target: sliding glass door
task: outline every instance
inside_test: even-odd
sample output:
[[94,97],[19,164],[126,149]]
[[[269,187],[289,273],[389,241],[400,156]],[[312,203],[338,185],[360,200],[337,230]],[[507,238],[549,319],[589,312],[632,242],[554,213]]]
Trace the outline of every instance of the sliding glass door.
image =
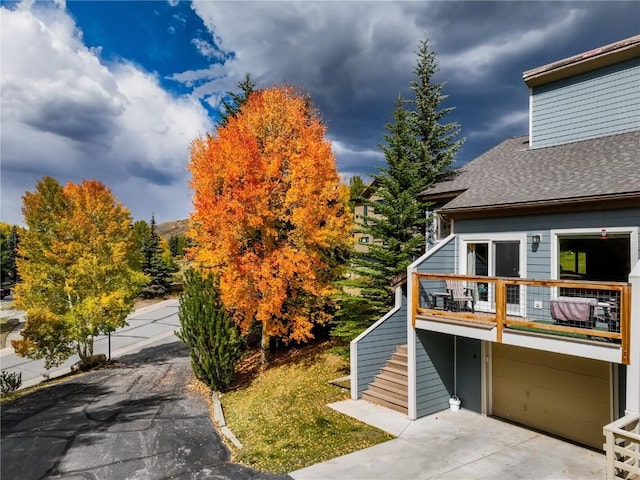
[[[524,238],[503,236],[505,237],[497,239],[475,240],[470,238],[462,240],[462,253],[465,259],[460,266],[461,273],[469,275],[484,276],[495,276],[513,278],[518,278],[522,276],[522,266],[524,262],[524,246],[526,242]],[[475,282],[476,308],[481,311],[495,311],[495,297],[494,284],[481,282]],[[520,286],[516,285],[507,285],[507,313],[513,315],[520,315],[525,304]]]

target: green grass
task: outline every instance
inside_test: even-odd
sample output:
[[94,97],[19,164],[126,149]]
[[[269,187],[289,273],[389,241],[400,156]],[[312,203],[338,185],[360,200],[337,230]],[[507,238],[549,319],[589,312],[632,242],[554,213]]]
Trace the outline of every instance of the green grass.
[[348,398],[348,391],[327,382],[344,375],[348,365],[347,360],[327,351],[327,347],[319,348],[313,346],[309,352],[294,356],[284,364],[272,367],[262,372],[245,388],[225,394],[221,397],[227,425],[243,445],[243,449],[234,449],[234,460],[263,471],[278,473],[286,473],[392,439],[391,435],[332,410],[326,404]]
[[[578,274],[586,274],[586,254],[583,252],[565,251],[561,251],[559,257],[561,271],[566,272],[572,272]],[[576,255],[578,261],[576,266]]]

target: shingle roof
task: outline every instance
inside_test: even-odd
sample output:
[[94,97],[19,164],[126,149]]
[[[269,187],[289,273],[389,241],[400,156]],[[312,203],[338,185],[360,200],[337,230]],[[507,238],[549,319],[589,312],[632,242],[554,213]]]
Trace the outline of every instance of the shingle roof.
[[625,195],[637,196],[640,203],[640,131],[636,131],[551,147],[530,150],[527,136],[508,139],[461,168],[454,179],[439,183],[424,192],[426,196],[445,194],[449,192],[462,192],[446,205],[443,210],[466,209],[523,205],[554,201],[571,201],[591,197]]

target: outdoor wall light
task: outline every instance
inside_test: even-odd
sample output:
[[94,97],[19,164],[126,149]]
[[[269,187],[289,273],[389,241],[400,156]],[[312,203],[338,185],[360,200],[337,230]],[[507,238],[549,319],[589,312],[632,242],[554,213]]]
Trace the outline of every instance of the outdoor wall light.
[[540,243],[541,239],[541,235],[539,234],[534,234],[532,237],[532,245],[537,247]]

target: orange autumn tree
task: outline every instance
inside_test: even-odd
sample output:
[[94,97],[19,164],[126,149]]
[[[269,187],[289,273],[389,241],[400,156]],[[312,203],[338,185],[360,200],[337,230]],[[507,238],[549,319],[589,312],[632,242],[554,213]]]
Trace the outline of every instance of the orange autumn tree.
[[330,144],[324,137],[326,130],[307,96],[290,86],[278,86],[251,93],[240,111],[214,133],[193,142],[189,167],[192,173],[191,186],[194,192],[190,234],[195,244],[190,253],[192,259],[219,278],[222,301],[245,334],[255,321],[261,322],[263,363],[267,362],[269,338],[276,337],[289,341],[305,341],[313,337],[312,327],[330,320],[330,296],[334,291],[333,282],[343,273],[347,255],[351,247],[351,219],[348,208],[348,188],[340,182]]
[[98,181],[84,181],[80,184],[68,183],[64,188],[53,177],[45,177],[37,183],[36,192],[26,192],[23,197],[23,213],[27,228],[21,237],[17,262],[22,281],[15,287],[15,306],[27,312],[27,321],[20,340],[11,341],[18,355],[34,358],[44,358],[46,368],[59,365],[76,352],[84,365],[92,362],[94,337],[110,332],[126,324],[126,317],[132,311],[134,299],[148,279],[133,267],[135,248],[132,238],[132,223],[129,211],[115,199],[108,188]]

